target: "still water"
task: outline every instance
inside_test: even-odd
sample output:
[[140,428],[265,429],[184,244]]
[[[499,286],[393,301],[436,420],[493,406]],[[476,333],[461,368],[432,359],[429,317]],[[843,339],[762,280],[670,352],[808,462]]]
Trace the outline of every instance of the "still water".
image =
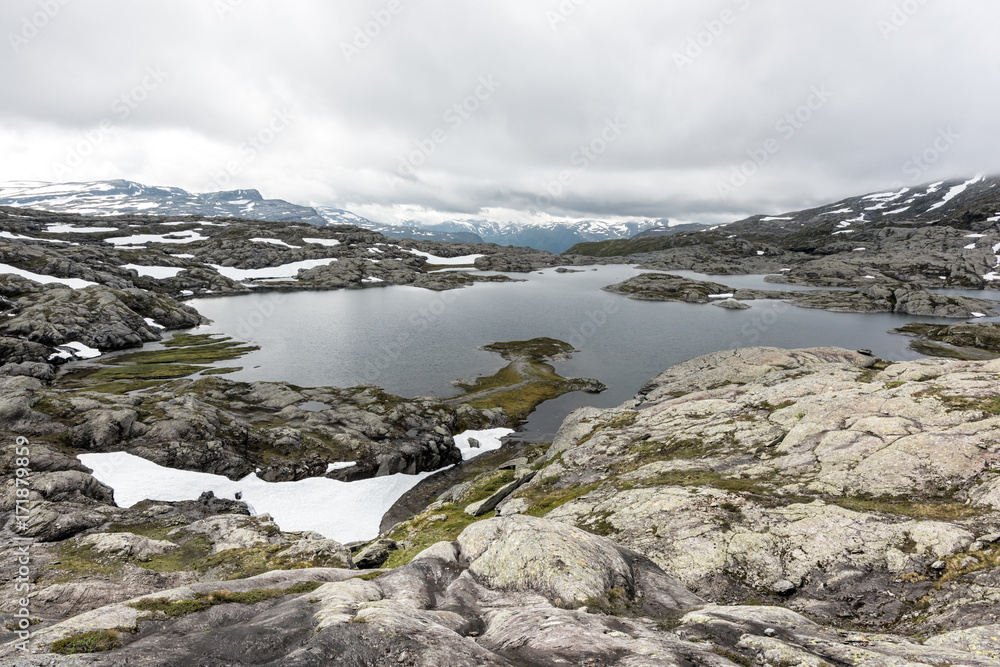
[[[268,293],[196,300],[189,303],[214,322],[198,332],[218,332],[259,345],[261,349],[227,365],[242,365],[244,370],[225,377],[238,380],[286,381],[303,386],[351,386],[369,382],[401,396],[455,396],[452,380],[492,374],[507,363],[497,355],[476,349],[489,343],[547,336],[570,342],[578,351],[570,361],[554,364],[561,375],[596,378],[610,387],[602,395],[571,394],[542,405],[524,428],[524,439],[549,441],[568,411],[583,406],[611,407],[629,399],[648,380],[671,365],[712,351],[757,345],[784,347],[838,346],[853,349],[867,348],[886,359],[904,360],[921,356],[907,348],[910,339],[887,332],[910,321],[955,321],[886,314],[848,314],[798,308],[776,301],[754,301],[750,310],[732,311],[708,305],[635,301],[600,289],[644,272],[628,266],[609,266],[562,274],[550,270],[518,276],[526,282],[487,284],[441,293],[403,286],[322,292]],[[675,270],[674,274],[716,281],[734,288],[810,289],[764,282],[764,276],[708,276]],[[994,292],[976,293],[988,299]]]

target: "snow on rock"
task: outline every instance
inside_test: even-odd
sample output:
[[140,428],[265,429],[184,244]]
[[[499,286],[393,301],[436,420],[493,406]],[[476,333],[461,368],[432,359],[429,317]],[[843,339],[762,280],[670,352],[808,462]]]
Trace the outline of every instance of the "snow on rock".
[[367,283],[371,284],[380,283],[384,282],[384,280],[380,278],[374,277],[367,277],[361,280],[362,283]]
[[981,174],[962,184],[952,187],[949,192],[945,195],[941,201],[931,206],[928,210],[934,210],[942,207],[947,203],[965,191],[969,186],[978,182],[984,178]]
[[791,220],[794,218],[790,217],[766,217],[761,219],[761,221],[786,221]]
[[125,264],[123,268],[134,270],[140,275],[157,279],[175,278],[185,268],[154,266],[147,266],[131,264]]
[[96,285],[96,283],[80,279],[70,278],[60,278],[39,274],[24,270],[5,264],[0,263],[0,274],[4,273],[13,274],[43,284],[62,284],[75,289],[81,289],[88,286]]
[[304,243],[317,244],[332,247],[340,245],[341,241],[335,239],[313,238],[303,238]]
[[[497,428],[477,431],[466,431],[454,436],[455,444],[461,452],[464,460],[468,460],[485,453],[499,449],[502,445],[501,439],[515,431],[507,428]],[[470,438],[479,441],[480,445],[477,449],[469,444]]]
[[407,252],[423,257],[432,265],[459,265],[474,264],[476,259],[485,256],[481,254],[477,254],[446,258],[415,250],[407,250]]
[[[68,242],[58,239],[45,239],[37,238],[15,234],[7,231],[0,231],[0,238],[12,240],[22,240],[41,243],[50,243],[67,244]],[[70,244],[74,246],[79,244]]]
[[282,531],[292,532],[311,530],[343,543],[377,538],[382,517],[403,494],[434,473],[427,472],[416,475],[399,474],[349,482],[319,477],[292,482],[269,483],[260,479],[253,473],[238,481],[207,473],[170,469],[127,453],[94,453],[78,455],[79,460],[94,471],[94,477],[114,490],[114,501],[121,507],[128,508],[145,499],[165,501],[196,500],[204,491],[212,491],[219,498],[234,499],[237,492],[242,492],[242,499],[260,513],[270,514]]
[[326,472],[329,473],[337,470],[348,469],[356,466],[356,462],[335,462],[328,464]]
[[735,297],[733,293],[729,293],[727,294],[720,294],[708,295],[708,299],[727,299]]
[[102,233],[119,231],[117,227],[76,227],[71,225],[61,224],[51,224],[47,226],[45,231],[49,233]]
[[297,276],[299,270],[311,269],[338,261],[335,257],[324,259],[310,259],[272,267],[257,269],[240,269],[215,265],[209,265],[222,275],[236,281],[271,278],[293,278]]
[[986,317],[986,315],[982,313],[976,312],[971,312],[971,315],[975,318],[982,318]]
[[104,239],[104,240],[117,246],[128,245],[139,245],[147,243],[182,244],[186,244],[209,239],[203,236],[195,230],[189,230],[163,235],[137,235],[126,237],[116,237]]
[[302,246],[294,246],[287,243],[283,241],[277,239],[265,238],[250,238],[250,242],[261,243],[276,245],[296,249],[300,248]]
[[144,320],[148,326],[159,329],[165,329],[164,325],[160,325],[151,318],[144,318]]
[[58,358],[67,360],[80,359],[92,359],[101,356],[102,353],[98,350],[79,342],[71,342],[56,347],[57,352],[49,356],[49,361]]
[[976,243],[973,243],[963,247],[965,248],[963,249],[971,250],[976,248]]

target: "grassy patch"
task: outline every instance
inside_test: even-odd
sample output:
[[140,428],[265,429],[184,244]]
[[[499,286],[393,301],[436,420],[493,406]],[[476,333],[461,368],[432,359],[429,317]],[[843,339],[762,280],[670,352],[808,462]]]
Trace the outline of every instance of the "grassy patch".
[[119,630],[101,630],[88,632],[68,637],[57,641],[52,644],[50,652],[65,655],[104,652],[120,648],[122,644]]
[[138,389],[145,389],[200,372],[211,374],[235,372],[235,369],[211,368],[208,364],[235,359],[260,348],[227,338],[207,335],[178,334],[163,344],[165,349],[140,351],[110,358],[102,367],[90,366],[63,377],[63,386],[119,394]]
[[202,611],[216,605],[223,604],[253,604],[272,599],[289,595],[297,595],[312,592],[323,584],[316,582],[306,582],[283,589],[260,589],[243,592],[233,592],[222,590],[197,594],[194,599],[182,600],[172,600],[165,598],[148,598],[129,605],[136,609],[155,614],[162,614],[169,618],[177,618]]
[[71,540],[67,540],[56,546],[57,562],[52,563],[53,582],[58,583],[86,577],[112,577],[120,573],[124,562],[96,551],[92,545],[81,545]]
[[515,496],[526,500],[531,504],[525,514],[532,516],[541,517],[553,510],[588,493],[597,487],[599,483],[581,486],[577,485],[562,487],[556,487],[560,478],[552,476],[542,479],[538,484],[521,490],[515,493]]
[[533,340],[495,343],[482,348],[499,354],[512,363],[492,375],[481,377],[472,382],[455,383],[466,393],[448,402],[455,403],[467,403],[473,407],[481,409],[502,408],[514,425],[521,423],[542,403],[573,391],[594,390],[594,385],[587,380],[568,379],[561,376],[546,361],[552,357],[574,351],[569,344],[550,338],[537,338]]
[[[392,552],[383,567],[394,568],[407,564],[418,554],[433,544],[443,541],[453,541],[468,525],[496,516],[493,511],[476,518],[464,512],[464,505],[447,504],[412,519],[389,535],[393,539],[399,541],[405,539],[408,547]],[[443,521],[428,521],[430,516],[443,514],[448,517]]]
[[942,521],[953,521],[971,518],[983,514],[982,510],[962,503],[945,500],[936,501],[930,500],[913,500],[907,497],[828,497],[826,501],[844,508],[860,512],[880,512],[910,517],[916,519]]
[[222,367],[220,368],[211,368],[206,370],[202,372],[202,375],[221,375],[235,373],[243,370],[243,367]]
[[631,470],[652,462],[674,460],[694,460],[706,457],[719,448],[708,445],[699,438],[685,438],[666,443],[657,441],[646,441],[631,450],[635,457],[622,465],[627,465]]
[[598,613],[606,615],[622,617],[634,617],[643,615],[641,605],[634,604],[628,597],[624,588],[614,587],[607,590],[602,597],[589,597],[583,602],[590,613]]
[[540,361],[548,360],[554,357],[576,351],[570,344],[556,339],[544,337],[523,341],[501,342],[483,346],[482,350],[498,353],[505,359],[524,358]]
[[760,480],[728,477],[714,471],[684,470],[682,471],[665,471],[650,477],[635,481],[619,482],[617,486],[621,489],[654,486],[706,486],[736,493],[743,493],[761,496],[772,496],[771,488],[762,484]]

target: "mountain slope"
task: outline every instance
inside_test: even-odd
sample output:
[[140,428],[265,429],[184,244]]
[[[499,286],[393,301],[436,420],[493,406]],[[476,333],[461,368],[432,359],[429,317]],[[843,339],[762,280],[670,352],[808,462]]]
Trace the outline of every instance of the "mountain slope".
[[0,183],[0,206],[6,206],[93,216],[140,215],[197,216],[262,220],[272,222],[302,222],[314,225],[349,225],[380,232],[392,239],[409,238],[434,241],[481,243],[482,239],[472,234],[452,234],[381,224],[344,210],[330,207],[311,207],[298,205],[279,199],[265,199],[256,189],[248,189],[197,194],[179,188],[150,186],[126,180],[71,183],[52,183],[32,181]]
[[158,215],[190,215],[212,217],[248,218],[276,222],[304,222],[316,225],[328,224],[327,220],[311,207],[299,206],[282,200],[266,199],[256,190],[238,190],[198,194],[171,187],[153,187],[125,180],[104,181],[60,184],[39,182],[17,182],[0,184],[0,205],[97,216],[137,214]]
[[598,220],[572,221],[561,222],[555,221],[543,224],[533,224],[485,219],[462,219],[439,224],[422,224],[422,228],[443,232],[463,232],[475,234],[486,242],[501,245],[525,246],[556,253],[562,252],[579,243],[612,239],[628,238],[649,228],[668,224],[666,220],[640,220],[624,222],[613,222]]

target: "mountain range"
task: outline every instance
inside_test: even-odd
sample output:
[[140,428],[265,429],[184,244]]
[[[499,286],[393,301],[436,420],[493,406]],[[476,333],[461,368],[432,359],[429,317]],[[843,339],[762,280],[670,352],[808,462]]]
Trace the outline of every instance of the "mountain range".
[[19,181],[0,184],[0,205],[68,213],[103,216],[137,214],[160,215],[190,215],[252,219],[276,222],[304,222],[316,225],[351,225],[378,232],[390,238],[469,243],[487,242],[502,245],[524,246],[560,253],[577,243],[629,238],[650,228],[669,228],[668,220],[644,219],[625,222],[610,222],[598,220],[572,221],[554,221],[543,224],[534,224],[478,218],[458,219],[444,223],[430,224],[415,220],[399,225],[376,222],[346,210],[325,206],[302,206],[279,199],[265,199],[258,190],[245,189],[207,193],[192,193],[180,188],[152,186],[119,179],[115,180],[72,183],[53,183],[34,181]]

